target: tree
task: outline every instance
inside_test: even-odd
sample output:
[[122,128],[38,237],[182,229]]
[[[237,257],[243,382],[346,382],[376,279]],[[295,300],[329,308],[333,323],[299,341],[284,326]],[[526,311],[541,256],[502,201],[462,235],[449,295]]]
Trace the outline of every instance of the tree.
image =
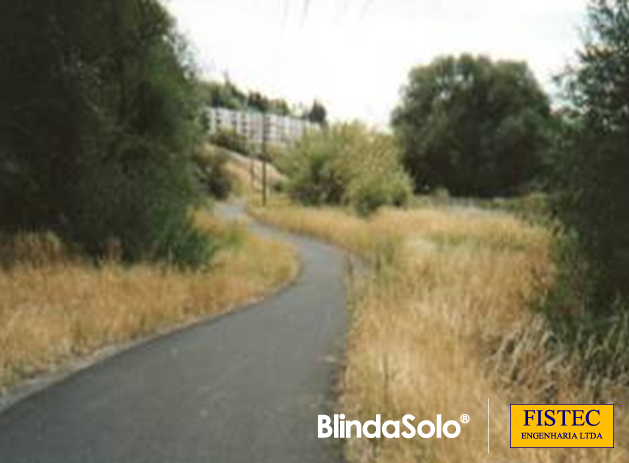
[[200,80],[198,84],[199,97],[206,106],[214,107],[218,107],[236,110],[240,110],[245,108],[247,103],[247,95],[242,91],[226,77],[224,83],[209,81],[211,82]]
[[258,92],[249,92],[247,99],[247,107],[264,113],[269,111],[271,105],[269,99],[265,96]]
[[293,198],[306,204],[315,205],[329,204],[334,205],[350,205],[362,214],[368,214],[385,205],[403,205],[412,192],[410,179],[400,165],[398,148],[391,136],[371,131],[359,124],[340,124],[331,126],[327,129],[306,134],[293,149],[289,150],[280,161],[280,167],[288,177],[287,191]]
[[191,154],[198,144],[200,111],[195,98],[193,65],[182,41],[174,30],[173,21],[157,0],[69,0],[62,2],[47,0],[4,0],[0,7],[0,197],[0,226],[4,229],[52,229],[96,257],[104,254],[112,241],[119,242],[125,259],[160,258],[191,264],[204,259],[209,248],[202,235],[194,231],[188,209],[200,201]]
[[325,125],[327,124],[327,111],[324,105],[318,101],[316,99],[313,104],[306,117],[310,122]]
[[452,57],[439,58],[427,66],[421,66],[412,70],[399,107],[393,113],[392,124],[402,146],[404,163],[413,177],[418,192],[445,186],[452,194],[478,196],[513,195],[526,186],[535,176],[548,145],[547,126],[551,117],[548,100],[526,64],[514,62],[493,62],[487,58],[464,55],[458,58]]
[[[228,76],[225,76],[224,82],[207,81],[199,80],[197,87],[198,97],[205,106],[230,109],[235,110],[244,110],[248,109],[282,116],[288,116],[297,117],[286,100],[281,98],[271,98],[257,91],[244,92],[236,85],[230,81]],[[325,118],[325,107],[324,110],[324,120]]]
[[629,2],[625,0],[596,0],[591,2],[589,9],[589,37],[580,53],[578,66],[569,70],[565,83],[570,105],[571,125],[558,165],[560,192],[556,199],[555,210],[567,226],[576,233],[576,239],[588,265],[587,279],[593,284],[592,309],[596,312],[607,311],[618,296],[626,300],[629,298],[629,53]]

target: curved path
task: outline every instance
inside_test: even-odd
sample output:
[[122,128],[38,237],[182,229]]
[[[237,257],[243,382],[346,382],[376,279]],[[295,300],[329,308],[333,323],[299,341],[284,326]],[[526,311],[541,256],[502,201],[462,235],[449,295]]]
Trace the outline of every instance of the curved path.
[[[272,234],[299,246],[303,269],[296,283],[276,296],[251,307],[150,342],[108,359],[22,401],[0,414],[0,462],[13,463],[190,463],[197,462],[228,463],[282,463],[337,462],[341,460],[340,450],[333,440],[317,440],[317,414],[329,414],[339,356],[343,353],[346,324],[345,264],[342,254],[327,245],[253,224],[255,233]],[[242,215],[241,208],[223,205],[222,212],[230,216]]]

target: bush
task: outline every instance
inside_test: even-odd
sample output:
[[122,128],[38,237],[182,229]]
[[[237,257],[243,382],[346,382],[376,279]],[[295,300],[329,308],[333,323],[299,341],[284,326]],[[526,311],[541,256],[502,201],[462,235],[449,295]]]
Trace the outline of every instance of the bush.
[[403,206],[408,200],[413,192],[407,175],[401,171],[397,171],[392,173],[387,173],[376,170],[372,172],[366,172],[358,176],[351,180],[348,186],[348,202],[353,205],[360,215],[370,215],[384,205]]
[[336,126],[306,135],[301,141],[280,160],[280,167],[288,177],[286,188],[290,196],[303,203],[313,205],[329,204],[334,205],[352,205],[360,214],[368,214],[385,205],[403,205],[412,193],[411,181],[400,166],[397,149],[391,137],[370,131],[358,124]]
[[215,145],[237,153],[249,156],[253,154],[253,150],[249,144],[246,138],[235,131],[231,130],[219,130],[210,137],[210,142]]
[[604,315],[611,310],[619,297],[629,302],[629,181],[629,159],[627,155],[629,136],[629,122],[626,109],[629,104],[629,74],[625,71],[629,66],[629,27],[629,7],[626,1],[596,0],[590,7],[590,28],[588,41],[580,55],[580,63],[568,77],[567,88],[574,110],[566,116],[564,149],[557,163],[560,191],[554,196],[553,207],[562,222],[575,233],[577,246],[587,262],[588,277],[593,283],[590,302],[586,308],[589,312]]
[[597,297],[596,286],[598,281],[595,271],[583,257],[578,237],[575,232],[566,232],[558,236],[553,250],[557,271],[552,284],[543,294],[540,306],[549,321],[552,335],[549,339],[549,347],[563,355],[566,351],[578,358],[581,369],[581,381],[597,386],[606,382],[620,382],[625,385],[629,380],[629,312],[627,302],[617,298],[607,304],[604,310],[593,310],[600,302]]
[[550,208],[563,224],[564,231],[554,247],[554,261],[557,269],[552,285],[544,297],[541,307],[550,322],[552,330],[551,346],[565,356],[566,351],[579,361],[581,382],[596,392],[617,385],[621,388],[629,384],[629,213],[629,161],[627,154],[629,127],[626,109],[629,104],[629,76],[626,71],[629,66],[629,3],[625,0],[592,0],[589,10],[589,29],[585,46],[579,53],[580,63],[566,74],[564,82],[570,104],[562,113],[553,160],[555,189],[549,199]]
[[0,150],[0,227],[6,230],[51,230],[64,239],[74,242],[97,258],[102,257],[111,242],[118,242],[124,260],[165,259],[191,265],[211,247],[206,239],[191,233],[190,208],[198,205],[201,197],[196,185],[191,154],[200,141],[200,107],[195,98],[195,79],[192,64],[185,46],[175,31],[172,19],[157,0],[73,0],[43,3],[35,0],[5,0],[0,5]]
[[235,183],[235,178],[227,169],[227,164],[229,160],[229,155],[221,148],[210,148],[196,154],[195,158],[201,183],[208,194],[215,198],[220,200],[227,199],[233,191]]
[[[189,196],[197,185],[188,181],[189,175],[176,177],[158,167],[146,165],[126,171],[117,166],[104,163],[99,170],[96,165],[82,176],[77,186],[77,194],[68,214],[72,221],[72,228],[67,231],[72,241],[80,242],[88,253],[99,258],[106,255],[112,243],[120,243],[122,260],[129,262],[144,260],[160,260],[186,267],[197,267],[212,255],[212,245],[207,236],[196,233],[190,214]],[[194,205],[201,205],[201,200]]]

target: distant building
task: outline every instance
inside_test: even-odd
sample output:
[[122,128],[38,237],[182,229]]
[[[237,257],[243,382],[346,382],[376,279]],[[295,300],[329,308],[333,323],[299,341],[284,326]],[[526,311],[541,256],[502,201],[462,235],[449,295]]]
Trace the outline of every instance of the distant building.
[[298,118],[246,110],[242,111],[219,108],[208,108],[208,118],[210,135],[222,130],[229,130],[234,131],[246,138],[249,143],[259,149],[262,145],[266,127],[266,140],[268,145],[275,145],[285,149],[297,142],[306,132],[319,129],[320,125]]

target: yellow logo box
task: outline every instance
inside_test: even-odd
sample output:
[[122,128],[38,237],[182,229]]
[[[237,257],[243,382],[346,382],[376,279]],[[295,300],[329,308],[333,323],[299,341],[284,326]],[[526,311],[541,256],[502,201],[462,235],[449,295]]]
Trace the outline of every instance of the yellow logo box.
[[511,431],[511,448],[614,448],[614,405],[532,405],[512,404],[510,425]]

